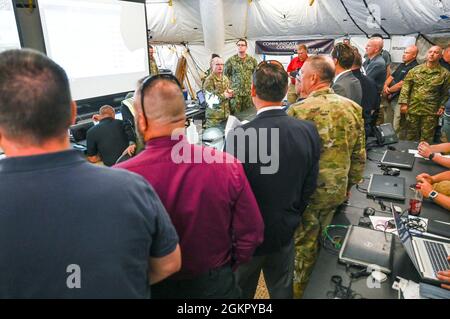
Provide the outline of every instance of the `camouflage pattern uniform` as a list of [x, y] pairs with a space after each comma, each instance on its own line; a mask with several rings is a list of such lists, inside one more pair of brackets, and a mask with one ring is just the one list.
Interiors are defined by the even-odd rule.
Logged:
[[432, 144], [439, 116], [436, 114], [439, 108], [444, 105], [448, 98], [448, 91], [450, 87], [450, 73], [443, 67], [439, 65], [432, 68], [428, 67], [426, 63], [415, 67], [406, 76], [402, 87], [398, 102], [400, 104], [407, 104], [408, 108], [406, 118], [406, 139], [413, 141], [426, 141]]
[[310, 203], [302, 216], [302, 220], [295, 236], [296, 255], [295, 259], [294, 288], [294, 298], [301, 298], [308, 282], [319, 251], [319, 237], [326, 226], [331, 223], [335, 210], [346, 200], [348, 190], [355, 184], [359, 183], [362, 178], [366, 159], [364, 122], [362, 116], [362, 108], [354, 102], [338, 95], [330, 88], [313, 91], [307, 99], [292, 105], [288, 111], [289, 115], [299, 119], [312, 121], [316, 124], [322, 143], [319, 167], [318, 187], [310, 199]]
[[224, 67], [224, 74], [231, 80], [231, 87], [234, 92], [234, 97], [231, 101], [231, 114], [238, 113], [254, 106], [253, 105], [251, 97], [251, 90], [252, 76], [258, 64], [255, 58], [247, 54], [243, 60], [236, 54], [227, 60]]
[[212, 72], [205, 80], [203, 88], [206, 92], [212, 93], [218, 96], [220, 101], [220, 105], [213, 105], [212, 108], [209, 105], [206, 110], [206, 128], [214, 126], [227, 119], [230, 113], [229, 100], [225, 97], [224, 92], [230, 88], [230, 82], [228, 78], [223, 74], [221, 78], [216, 74]]
[[209, 68], [204, 74], [201, 78], [202, 87], [203, 89], [205, 81], [211, 74], [211, 68]]
[[150, 75], [155, 75], [159, 74], [159, 70], [155, 59], [152, 56], [149, 61], [150, 67]]

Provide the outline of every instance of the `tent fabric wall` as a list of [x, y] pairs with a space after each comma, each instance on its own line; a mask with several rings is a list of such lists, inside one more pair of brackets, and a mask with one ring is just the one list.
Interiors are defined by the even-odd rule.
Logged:
[[[148, 26], [153, 44], [173, 44], [171, 51], [158, 45], [159, 67], [174, 69], [176, 65], [176, 55], [180, 56], [185, 48], [181, 43], [187, 44], [195, 62], [188, 58], [189, 76], [192, 85], [199, 90], [201, 73], [209, 68], [209, 61], [212, 53], [219, 53], [225, 60], [236, 52], [235, 42], [239, 38], [247, 38], [249, 42], [248, 52], [261, 61], [262, 56], [255, 56], [254, 44], [255, 40], [283, 40], [328, 38], [342, 40], [342, 36], [350, 36], [352, 42], [363, 55], [367, 39], [366, 34], [380, 33], [387, 36], [383, 29], [391, 36], [399, 35], [436, 34], [450, 32], [450, 19], [444, 19], [440, 16], [450, 15], [450, 0], [316, 0], [311, 7], [308, 0], [173, 0], [173, 5], [169, 7], [169, 1], [155, 0], [147, 0]], [[422, 58], [429, 47], [418, 40]], [[213, 7], [217, 3], [223, 3], [223, 9], [215, 11]], [[385, 48], [389, 50], [391, 46], [391, 39], [385, 39]], [[206, 10], [202, 6], [214, 4]], [[217, 44], [224, 43], [222, 47]]]
[[[255, 40], [262, 38], [284, 38], [339, 37], [347, 34], [354, 35], [362, 35], [376, 33], [384, 33], [379, 24], [391, 35], [403, 35], [420, 32], [426, 34], [450, 31], [450, 19], [441, 19], [443, 15], [450, 14], [450, 0], [366, 0], [367, 5], [361, 0], [316, 0], [312, 6], [305, 0], [254, 0], [250, 2], [245, 0], [222, 0], [223, 4], [224, 26], [225, 39], [229, 40], [244, 37]], [[204, 30], [202, 26], [202, 17], [200, 13], [200, 7], [213, 0], [173, 0], [173, 5], [171, 10], [165, 1], [147, 0], [148, 20], [148, 27], [151, 32], [154, 41], [169, 43], [194, 42], [204, 42], [203, 35], [216, 30]], [[346, 11], [344, 5], [355, 22], [364, 32], [359, 29], [352, 21]], [[214, 14], [210, 14], [206, 19], [214, 19]], [[173, 24], [172, 10], [176, 20]]]

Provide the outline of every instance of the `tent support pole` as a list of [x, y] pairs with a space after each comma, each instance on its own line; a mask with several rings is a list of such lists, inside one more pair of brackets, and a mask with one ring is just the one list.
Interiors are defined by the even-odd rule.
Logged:
[[[388, 37], [390, 39], [391, 37], [390, 33], [387, 32], [381, 24], [381, 21], [379, 23], [377, 20], [374, 16], [370, 9], [369, 8], [366, 0], [363, 0], [363, 2], [369, 13], [373, 18], [376, 23], [377, 23], [380, 28]], [[379, 18], [381, 19], [381, 17]]]

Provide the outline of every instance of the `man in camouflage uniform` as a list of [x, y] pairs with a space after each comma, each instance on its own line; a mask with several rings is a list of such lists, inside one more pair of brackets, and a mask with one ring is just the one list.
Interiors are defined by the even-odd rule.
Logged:
[[331, 223], [335, 210], [346, 200], [348, 192], [353, 185], [361, 181], [366, 159], [364, 122], [362, 116], [362, 108], [352, 101], [335, 94], [330, 87], [334, 76], [334, 65], [330, 58], [319, 56], [309, 57], [302, 68], [298, 95], [308, 97], [304, 100], [294, 104], [288, 109], [288, 114], [299, 119], [312, 121], [316, 124], [322, 143], [319, 167], [318, 187], [310, 199], [310, 203], [303, 216], [295, 237], [296, 253], [294, 281], [294, 298], [302, 297], [317, 257], [319, 248], [319, 238], [326, 226]]
[[230, 79], [232, 88], [234, 92], [234, 97], [231, 101], [231, 114], [239, 113], [253, 106], [251, 95], [251, 90], [252, 76], [257, 66], [257, 62], [255, 58], [247, 54], [247, 41], [244, 39], [239, 39], [236, 44], [238, 48], [238, 54], [234, 55], [227, 60], [225, 64], [224, 74]]
[[439, 117], [444, 113], [444, 106], [448, 98], [448, 91], [450, 87], [450, 73], [438, 63], [442, 53], [442, 49], [437, 46], [433, 46], [428, 50], [426, 62], [412, 69], [405, 78], [398, 101], [401, 107], [401, 113], [406, 114], [406, 139], [413, 141], [426, 141], [432, 144]]
[[154, 56], [154, 50], [153, 46], [149, 45], [149, 59], [150, 75], [155, 75], [159, 74], [159, 70], [155, 59]]
[[211, 93], [215, 95], [219, 98], [219, 104], [209, 105], [206, 110], [206, 128], [210, 127], [215, 126], [221, 122], [227, 120], [230, 113], [229, 100], [233, 95], [233, 92], [230, 88], [230, 82], [228, 78], [223, 74], [223, 68], [224, 64], [222, 59], [219, 57], [217, 57], [212, 60], [211, 64], [211, 68], [212, 72], [206, 79], [203, 88], [205, 91]]

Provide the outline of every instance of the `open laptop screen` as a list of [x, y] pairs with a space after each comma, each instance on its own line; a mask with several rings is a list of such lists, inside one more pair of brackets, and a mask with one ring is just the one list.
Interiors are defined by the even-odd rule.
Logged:
[[202, 108], [206, 108], [207, 105], [206, 102], [205, 94], [203, 90], [201, 90], [196, 93], [197, 95], [198, 103]]
[[414, 251], [412, 241], [412, 236], [405, 224], [402, 220], [400, 215], [395, 209], [393, 203], [391, 203], [391, 208], [396, 226], [400, 240], [402, 243], [406, 251], [417, 270], [419, 270], [418, 262], [417, 262]]

